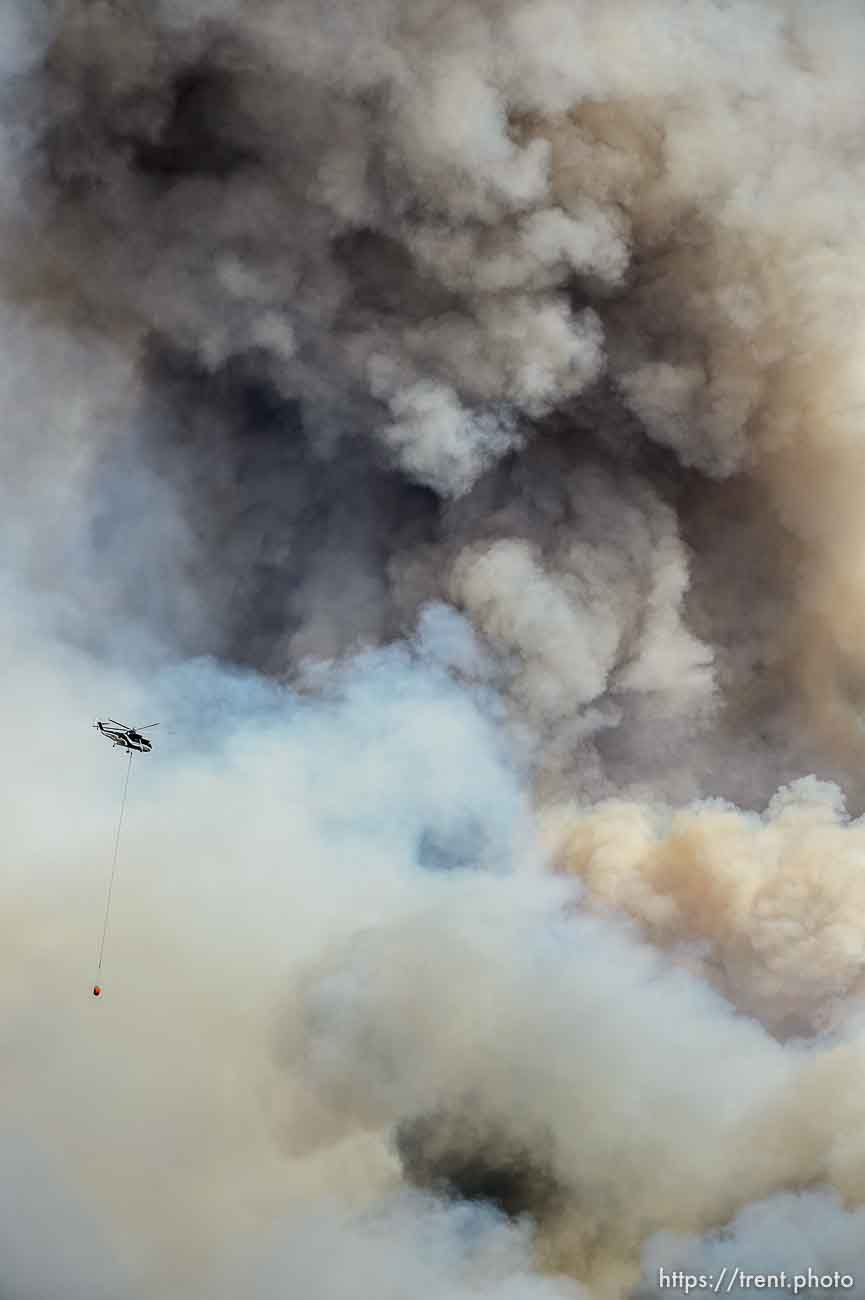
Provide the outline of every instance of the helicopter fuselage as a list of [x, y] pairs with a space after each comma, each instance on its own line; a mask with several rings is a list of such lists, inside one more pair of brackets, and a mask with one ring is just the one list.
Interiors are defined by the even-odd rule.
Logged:
[[95, 725], [100, 733], [110, 740], [114, 746], [131, 751], [146, 753], [150, 752], [153, 743], [133, 730], [123, 731], [104, 726], [101, 722]]

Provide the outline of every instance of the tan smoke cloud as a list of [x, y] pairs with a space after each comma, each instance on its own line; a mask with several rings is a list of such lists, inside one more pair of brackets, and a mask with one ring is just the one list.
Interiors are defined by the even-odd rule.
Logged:
[[778, 793], [763, 815], [749, 814], [715, 801], [680, 810], [613, 800], [586, 809], [562, 808], [545, 812], [545, 827], [556, 865], [585, 882], [589, 906], [624, 912], [635, 918], [654, 943], [677, 954], [739, 1007], [780, 1033], [808, 1033], [828, 1024], [833, 1016], [854, 1014], [865, 991], [865, 896], [862, 872], [865, 832], [861, 821], [849, 821], [838, 788], [809, 779]]
[[[851, 103], [837, 80], [824, 81], [829, 63], [841, 72], [862, 32], [861, 15], [842, 5], [846, 37], [817, 31], [807, 6], [793, 6], [785, 25], [771, 5], [762, 7], [755, 23], [738, 7], [701, 10], [709, 25], [701, 31], [682, 14], [680, 28], [667, 6], [650, 4], [634, 12], [619, 60], [592, 60], [604, 88], [587, 103], [529, 129], [553, 143], [552, 186], [564, 209], [586, 196], [627, 212], [638, 259], [627, 298], [606, 316], [611, 368], [626, 404], [638, 415], [647, 434], [701, 472], [721, 476], [744, 470], [766, 486], [769, 506], [800, 543], [796, 599], [787, 631], [794, 678], [814, 721], [836, 745], [860, 753], [858, 705], [862, 636], [857, 556], [862, 552], [860, 495], [862, 406], [859, 313], [863, 285], [855, 238], [862, 204], [862, 162]], [[614, 6], [595, 18], [603, 42], [618, 28]], [[641, 38], [652, 59], [628, 57]], [[714, 57], [722, 47], [729, 53], [720, 76]], [[736, 58], [741, 42], [747, 42], [747, 59]]]
[[[707, 1234], [725, 1224], [741, 1206], [790, 1188], [833, 1185], [848, 1204], [860, 1205], [864, 1192], [861, 1028], [850, 1043], [819, 1049], [781, 1048], [759, 1026], [708, 994], [704, 984], [642, 948], [612, 925], [575, 918], [552, 932], [534, 931], [529, 897], [512, 912], [511, 901], [478, 885], [486, 900], [483, 930], [470, 903], [458, 919], [438, 908], [352, 943], [300, 981], [279, 1030], [283, 1050], [295, 1076], [306, 1080], [310, 1100], [290, 1109], [299, 1134], [327, 1145], [348, 1132], [385, 1127], [446, 1107], [439, 1120], [410, 1140], [421, 1145], [411, 1161], [435, 1187], [472, 1178], [482, 1186], [483, 1164], [518, 1196], [521, 1177], [528, 1208], [542, 1212], [538, 1257], [552, 1272], [567, 1271], [601, 1294], [625, 1294], [638, 1278], [641, 1254], [656, 1233]], [[553, 1184], [549, 1200], [532, 1187], [534, 1158]]]

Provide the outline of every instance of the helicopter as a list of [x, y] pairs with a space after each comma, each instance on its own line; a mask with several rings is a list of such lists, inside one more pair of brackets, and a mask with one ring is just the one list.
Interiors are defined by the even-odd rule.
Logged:
[[111, 740], [113, 745], [132, 752], [149, 753], [152, 748], [152, 742], [140, 733], [160, 724], [154, 723], [139, 729], [125, 725], [109, 718], [106, 723], [101, 721], [95, 721], [94, 726], [102, 735]]

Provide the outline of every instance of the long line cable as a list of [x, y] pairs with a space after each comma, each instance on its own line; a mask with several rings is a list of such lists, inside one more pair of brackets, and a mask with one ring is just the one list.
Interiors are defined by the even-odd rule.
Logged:
[[112, 866], [107, 894], [103, 927], [99, 949], [98, 962], [98, 970], [101, 970], [105, 943], [108, 925], [112, 893], [117, 868], [120, 838], [126, 803], [133, 756], [131, 749], [128, 755], [128, 760], [121, 804], [115, 839]]

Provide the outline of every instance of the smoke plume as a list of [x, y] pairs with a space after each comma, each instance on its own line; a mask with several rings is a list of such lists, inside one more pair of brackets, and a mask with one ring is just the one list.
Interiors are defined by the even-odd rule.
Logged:
[[[659, 1272], [850, 1273], [863, 1297], [865, 978], [863, 711], [865, 707], [865, 383], [862, 363], [865, 13], [849, 0], [604, 0], [8, 0], [0, 17], [0, 283], [5, 731], [2, 790], [5, 849], [0, 1293], [13, 1297], [270, 1297], [602, 1300], [660, 1294]], [[106, 714], [155, 729], [153, 754], [134, 758], [99, 1002], [89, 996], [126, 764], [87, 724]]]

